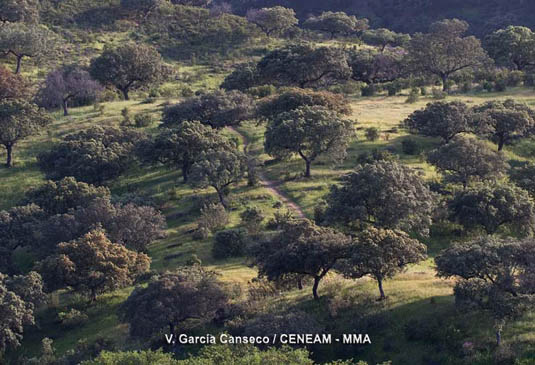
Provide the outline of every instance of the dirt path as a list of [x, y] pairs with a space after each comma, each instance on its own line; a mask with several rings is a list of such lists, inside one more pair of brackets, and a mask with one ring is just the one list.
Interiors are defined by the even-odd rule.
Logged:
[[[258, 171], [258, 176], [260, 183], [263, 187], [269, 191], [274, 195], [284, 204], [291, 210], [295, 213], [298, 218], [304, 218], [306, 217], [301, 207], [294, 202], [279, 189], [278, 186], [280, 183], [272, 181], [266, 178], [264, 173], [262, 171]], [[244, 150], [248, 145], [248, 141], [246, 136], [241, 133], [233, 127], [227, 127], [239, 136], [244, 146]]]

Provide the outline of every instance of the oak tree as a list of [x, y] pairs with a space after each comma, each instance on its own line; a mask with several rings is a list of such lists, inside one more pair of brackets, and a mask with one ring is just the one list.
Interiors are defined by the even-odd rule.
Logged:
[[292, 9], [279, 6], [269, 8], [253, 9], [248, 10], [246, 17], [248, 21], [258, 26], [268, 37], [272, 35], [280, 35], [292, 27], [298, 24], [298, 20], [295, 15], [295, 11]]

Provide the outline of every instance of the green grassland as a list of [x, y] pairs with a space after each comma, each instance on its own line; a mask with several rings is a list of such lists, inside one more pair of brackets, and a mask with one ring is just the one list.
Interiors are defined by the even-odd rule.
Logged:
[[[455, 323], [464, 328], [463, 340], [482, 347], [492, 343], [492, 324], [485, 317], [456, 313], [452, 292], [453, 283], [435, 277], [433, 260], [429, 259], [384, 284], [389, 299], [383, 303], [375, 302], [376, 288], [372, 280], [349, 281], [331, 274], [320, 287], [320, 294], [330, 294], [314, 303], [309, 289], [292, 291], [268, 300], [271, 308], [298, 308], [314, 313], [324, 323], [336, 323], [336, 332], [355, 332], [351, 324], [363, 302], [370, 305], [364, 310], [382, 313], [387, 324], [372, 333], [372, 345], [350, 351], [339, 347], [316, 349], [320, 360], [349, 355], [375, 362], [391, 359], [394, 364], [422, 364], [438, 356], [435, 346], [424, 341], [407, 341], [403, 333], [411, 318], [423, 321], [441, 318], [445, 324]], [[410, 113], [433, 100], [429, 97], [421, 97], [417, 103], [407, 105], [404, 94], [393, 97], [379, 96], [351, 99], [353, 113], [350, 117], [355, 123], [359, 137], [351, 143], [347, 159], [336, 167], [326, 160], [320, 159], [313, 168], [313, 176], [309, 180], [302, 177], [303, 164], [300, 159], [267, 164], [262, 167], [266, 176], [303, 209], [307, 216], [312, 217], [314, 207], [338, 177], [355, 167], [357, 156], [362, 152], [388, 148], [405, 163], [423, 172], [426, 178], [433, 179], [438, 175], [420, 156], [408, 156], [401, 152], [400, 143], [408, 134], [397, 126]], [[199, 190], [180, 183], [180, 173], [160, 167], [138, 167], [109, 186], [114, 194], [134, 192], [153, 197], [159, 201], [168, 223], [168, 237], [150, 246], [153, 271], [172, 270], [196, 254], [207, 267], [220, 273], [223, 281], [241, 287], [241, 295], [245, 296], [247, 284], [257, 274], [244, 259], [214, 260], [211, 256], [211, 239], [200, 241], [192, 239], [191, 231], [199, 214], [199, 197], [213, 196], [211, 189]], [[57, 354], [62, 354], [83, 339], [89, 342], [103, 336], [115, 340], [119, 348], [135, 348], [134, 344], [127, 340], [127, 327], [117, 318], [117, 308], [131, 291], [132, 287], [99, 297], [95, 305], [88, 306], [80, 297], [67, 293], [57, 294], [52, 304], [38, 314], [39, 327], [26, 332], [20, 352], [29, 355], [38, 353], [42, 337], [52, 337]], [[121, 118], [121, 110], [127, 106], [132, 113], [149, 112], [159, 118], [163, 105], [176, 99], [159, 98], [150, 103], [144, 103], [141, 95], [134, 100], [106, 102], [102, 113], [91, 107], [74, 108], [70, 116], [64, 117], [58, 112], [54, 114], [55, 122], [42, 134], [24, 141], [15, 150], [16, 166], [12, 169], [0, 169], [0, 208], [7, 208], [16, 204], [27, 189], [43, 182], [44, 178], [36, 166], [36, 155], [66, 134], [95, 125], [119, 125]], [[273, 207], [278, 198], [264, 187], [249, 187], [243, 181], [232, 189], [230, 228], [239, 225], [239, 213], [248, 205], [258, 206], [270, 217], [277, 210]], [[533, 314], [505, 328], [504, 340], [527, 351], [535, 351], [535, 324]], [[501, 94], [465, 94], [448, 98], [475, 104], [494, 98], [499, 99], [511, 97], [535, 106], [535, 92], [524, 88], [517, 88]], [[237, 129], [250, 143], [249, 150], [264, 162], [272, 159], [263, 153], [263, 133], [265, 126], [249, 121]], [[72, 329], [61, 329], [56, 322], [57, 314], [71, 307], [84, 308], [89, 316], [88, 324]], [[531, 155], [529, 143], [524, 142], [506, 149], [510, 159], [525, 159]], [[381, 138], [374, 142], [365, 141], [362, 129], [373, 126], [381, 130]], [[450, 237], [441, 237], [428, 242], [431, 256], [450, 242]], [[208, 75], [194, 87], [216, 85], [221, 75]], [[426, 150], [438, 144], [434, 139], [418, 138]], [[148, 133], [155, 133], [156, 124], [147, 128]], [[228, 136], [234, 132], [226, 129]]]

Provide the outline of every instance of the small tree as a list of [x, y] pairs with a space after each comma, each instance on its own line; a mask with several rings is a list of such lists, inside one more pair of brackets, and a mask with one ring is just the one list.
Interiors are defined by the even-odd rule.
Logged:
[[226, 126], [234, 126], [240, 124], [241, 122], [252, 118], [254, 109], [254, 104], [251, 97], [238, 91], [231, 91], [229, 92], [219, 91], [189, 98], [175, 105], [165, 108], [163, 116], [163, 122], [165, 126], [175, 126], [187, 121], [199, 121], [214, 128], [222, 128]]
[[491, 101], [472, 108], [475, 115], [475, 129], [476, 133], [490, 139], [494, 142], [498, 144], [498, 150], [501, 151], [505, 145], [523, 137], [527, 137], [533, 134], [533, 129], [535, 126], [535, 111], [527, 106], [526, 104], [518, 103], [511, 99], [503, 101]]
[[247, 230], [249, 235], [255, 235], [259, 233], [262, 229], [261, 225], [265, 218], [265, 216], [260, 208], [254, 206], [252, 207], [247, 207], [240, 215], [241, 221]]
[[165, 71], [161, 56], [152, 46], [141, 44], [128, 43], [116, 48], [109, 48], [105, 49], [101, 56], [95, 59], [91, 62], [90, 73], [93, 78], [99, 81], [103, 84], [113, 86], [123, 93], [125, 100], [129, 100], [129, 91], [152, 84], [156, 84], [162, 81], [165, 75]]
[[483, 237], [470, 242], [456, 244], [445, 250], [435, 258], [438, 275], [445, 278], [454, 277], [460, 278], [455, 287], [454, 292], [457, 305], [471, 309], [475, 307], [490, 313], [496, 322], [496, 340], [498, 347], [501, 343], [501, 333], [504, 323], [508, 320], [517, 318], [530, 309], [535, 298], [529, 284], [522, 278], [533, 272], [533, 252], [535, 252], [535, 242], [531, 239], [519, 241], [510, 238], [505, 240], [489, 237]]
[[430, 152], [427, 157], [428, 162], [437, 167], [438, 170], [445, 175], [446, 181], [460, 183], [466, 188], [469, 183], [474, 181], [491, 180], [495, 180], [499, 178], [506, 172], [508, 165], [503, 154], [492, 150], [488, 147], [486, 143], [473, 138], [467, 138], [457, 136], [451, 142], [436, 149]]
[[431, 222], [431, 218], [435, 205], [435, 198], [423, 180], [413, 169], [394, 161], [377, 161], [371, 164], [360, 165], [351, 173], [341, 178], [340, 186], [332, 186], [327, 199], [328, 206], [325, 212], [325, 220], [329, 222], [338, 223], [359, 228], [371, 226], [393, 229], [401, 229], [408, 232], [414, 231], [426, 236]]
[[436, 102], [428, 104], [424, 109], [413, 112], [403, 123], [404, 127], [408, 128], [411, 133], [415, 133], [431, 137], [441, 137], [447, 143], [459, 133], [470, 132], [473, 127], [473, 114], [466, 104], [458, 101], [453, 102]]
[[391, 82], [407, 75], [408, 71], [401, 53], [387, 52], [381, 53], [374, 50], [366, 49], [348, 50], [348, 61], [352, 71], [351, 78], [356, 81], [366, 82], [371, 88], [373, 84]]
[[281, 114], [292, 111], [304, 106], [320, 106], [332, 111], [336, 112], [341, 115], [350, 115], [352, 110], [348, 100], [340, 95], [325, 91], [317, 91], [309, 89], [289, 88], [279, 94], [259, 100], [256, 114], [259, 118], [267, 120], [274, 120]]
[[308, 220], [293, 220], [284, 224], [281, 231], [272, 239], [259, 243], [253, 250], [254, 261], [258, 268], [260, 277], [264, 276], [271, 280], [277, 280], [288, 274], [297, 274], [311, 276], [314, 280], [312, 291], [315, 300], [319, 299], [317, 290], [320, 282], [334, 266], [337, 261], [347, 256], [352, 242], [351, 238], [329, 228], [318, 227]]
[[97, 295], [103, 293], [115, 290], [132, 284], [136, 276], [149, 270], [151, 260], [147, 255], [129, 250], [123, 246], [111, 242], [102, 230], [93, 230], [77, 240], [59, 244], [55, 255], [49, 257], [37, 265], [43, 277], [49, 291], [70, 286], [82, 293], [89, 295], [92, 301], [96, 300]]
[[327, 85], [348, 79], [351, 74], [351, 70], [348, 64], [347, 58], [342, 49], [331, 47], [320, 47], [316, 48], [309, 44], [303, 43], [284, 47], [273, 51], [264, 56], [257, 65], [258, 81], [261, 84], [273, 84], [277, 86], [297, 86], [302, 88], [323, 85]]
[[213, 319], [217, 312], [225, 307], [228, 299], [224, 289], [215, 272], [203, 270], [200, 266], [183, 267], [175, 272], [167, 272], [161, 275], [157, 280], [152, 282], [145, 288], [137, 287], [121, 306], [121, 318], [130, 324], [130, 335], [137, 337], [146, 338], [159, 333], [168, 326], [170, 333], [176, 335], [175, 326], [186, 326], [187, 321], [207, 322]]
[[5, 23], [9, 22], [12, 23], [19, 22], [34, 23], [38, 21], [39, 17], [39, 5], [40, 5], [38, 0], [0, 0], [0, 22]]
[[478, 184], [463, 191], [459, 191], [449, 203], [449, 207], [451, 214], [451, 219], [456, 221], [467, 229], [483, 228], [487, 234], [495, 234], [501, 226], [506, 226], [521, 233], [528, 234], [532, 233], [535, 228], [535, 203], [528, 193], [515, 185], [504, 183], [495, 183], [493, 184]]
[[448, 90], [450, 76], [457, 72], [468, 69], [474, 69], [488, 64], [490, 60], [478, 39], [472, 36], [462, 37], [468, 29], [468, 24], [464, 21], [456, 19], [446, 19], [432, 24], [430, 28], [430, 33], [426, 34], [417, 33], [412, 38], [408, 47], [409, 61], [414, 71], [426, 74], [434, 75], [440, 77], [443, 83], [443, 91]]
[[95, 101], [102, 90], [101, 86], [91, 78], [88, 72], [77, 66], [64, 66], [49, 73], [39, 92], [38, 98], [40, 106], [51, 108], [62, 107], [64, 112], [64, 116], [68, 116], [68, 108], [69, 102], [74, 102], [90, 104]]
[[383, 281], [393, 277], [398, 273], [405, 269], [406, 265], [417, 263], [425, 259], [427, 250], [426, 246], [417, 240], [412, 238], [407, 234], [398, 230], [378, 229], [371, 226], [357, 237], [357, 241], [353, 247], [350, 258], [341, 262], [340, 267], [345, 276], [352, 278], [359, 278], [369, 274], [377, 281], [380, 294], [380, 300], [386, 299], [383, 287]]
[[212, 250], [212, 254], [214, 258], [219, 259], [223, 259], [231, 257], [236, 257], [243, 256], [245, 252], [246, 248], [246, 231], [243, 229], [230, 229], [226, 230], [218, 231], [215, 236]]
[[6, 167], [10, 168], [13, 164], [13, 149], [18, 142], [30, 136], [39, 133], [45, 127], [52, 122], [51, 118], [45, 113], [38, 109], [37, 105], [18, 99], [6, 99], [0, 101], [0, 143], [5, 147], [7, 154]]
[[354, 129], [351, 121], [340, 119], [336, 113], [323, 107], [305, 106], [282, 114], [269, 124], [265, 134], [265, 149], [270, 155], [281, 158], [297, 154], [306, 162], [305, 177], [311, 177], [311, 165], [321, 154], [328, 154], [334, 161], [339, 162], [345, 158], [347, 146], [354, 135]]
[[29, 96], [29, 82], [21, 76], [13, 73], [3, 66], [0, 66], [0, 101], [7, 99], [23, 99]]
[[91, 202], [98, 198], [103, 198], [110, 199], [111, 195], [110, 190], [105, 187], [98, 187], [82, 182], [78, 182], [74, 177], [67, 177], [57, 182], [50, 180], [40, 186], [30, 189], [25, 195], [25, 202], [37, 205], [50, 215], [67, 213], [71, 209], [88, 206]]
[[16, 74], [20, 73], [23, 57], [33, 58], [42, 59], [50, 57], [54, 55], [56, 47], [56, 35], [43, 25], [38, 25], [18, 23], [10, 23], [0, 27], [0, 51], [8, 55], [10, 54], [16, 57]]
[[510, 178], [516, 185], [529, 192], [531, 196], [535, 196], [535, 165], [531, 163], [528, 163], [524, 165], [515, 168], [510, 171]]
[[388, 29], [384, 28], [378, 28], [380, 29], [368, 30], [363, 33], [361, 37], [364, 42], [371, 45], [378, 46], [382, 53], [384, 52], [387, 46], [396, 47], [402, 47], [407, 45], [411, 38], [408, 34], [397, 33]]
[[0, 247], [7, 249], [10, 253], [18, 247], [34, 246], [36, 244], [38, 228], [41, 221], [46, 218], [46, 214], [41, 208], [34, 204], [22, 206], [18, 206], [5, 210], [0, 211]]
[[245, 91], [248, 89], [258, 85], [258, 76], [255, 62], [250, 62], [237, 65], [235, 69], [226, 77], [220, 87], [223, 89], [228, 91], [233, 90]]
[[348, 36], [365, 30], [369, 27], [367, 19], [358, 19], [353, 15], [349, 15], [344, 12], [337, 12], [327, 11], [318, 16], [313, 16], [307, 19], [303, 24], [305, 27], [310, 29], [328, 33], [332, 40], [336, 35], [340, 34]]
[[214, 188], [218, 195], [220, 203], [226, 208], [228, 208], [226, 197], [228, 193], [228, 189], [231, 185], [240, 181], [244, 176], [247, 170], [247, 159], [244, 154], [234, 149], [228, 148], [217, 148], [201, 153], [198, 161], [193, 165], [191, 176], [193, 183], [203, 188], [210, 186]]
[[271, 8], [251, 9], [247, 12], [246, 17], [248, 21], [258, 26], [268, 37], [272, 35], [279, 35], [285, 32], [285, 31], [298, 24], [298, 20], [295, 15], [295, 11], [293, 9], [280, 6], [276, 6]]
[[488, 35], [485, 40], [485, 47], [493, 59], [500, 65], [508, 67], [513, 67], [518, 70], [522, 71], [528, 67], [535, 66], [535, 35], [530, 28], [521, 26], [515, 26], [511, 25], [504, 29], [500, 29]]

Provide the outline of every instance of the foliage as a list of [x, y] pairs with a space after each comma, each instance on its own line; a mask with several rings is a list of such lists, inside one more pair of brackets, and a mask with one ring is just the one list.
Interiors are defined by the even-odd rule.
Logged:
[[509, 144], [519, 138], [526, 137], [532, 134], [535, 123], [535, 111], [525, 104], [518, 103], [511, 99], [503, 101], [490, 101], [473, 108], [475, 116], [475, 130], [477, 134], [487, 137], [498, 144], [498, 150], [501, 151], [506, 144]]
[[10, 168], [13, 164], [12, 159], [13, 149], [17, 143], [26, 138], [37, 133], [46, 126], [52, 122], [51, 118], [34, 104], [20, 99], [5, 99], [0, 101], [0, 143], [5, 147], [7, 154], [6, 167]]
[[21, 69], [21, 65], [23, 57], [35, 58], [38, 60], [43, 60], [54, 55], [57, 44], [57, 37], [55, 33], [49, 30], [46, 26], [34, 24], [14, 23], [9, 23], [0, 27], [0, 52], [13, 55], [17, 60], [15, 73], [18, 74]]
[[49, 215], [68, 213], [69, 210], [81, 207], [85, 207], [91, 202], [97, 198], [102, 198], [111, 199], [111, 194], [108, 188], [104, 187], [98, 187], [82, 182], [78, 182], [74, 177], [66, 177], [56, 182], [50, 180], [42, 185], [31, 189], [26, 193], [24, 202], [28, 204], [35, 204], [45, 211]]
[[237, 65], [233, 71], [226, 77], [221, 85], [221, 88], [228, 91], [233, 90], [245, 91], [259, 84], [258, 76], [256, 67], [256, 63], [252, 63], [244, 63]]
[[115, 290], [132, 284], [136, 276], [149, 270], [151, 260], [147, 255], [129, 250], [123, 246], [111, 242], [102, 230], [93, 230], [79, 239], [66, 243], [62, 243], [58, 245], [56, 254], [45, 259], [38, 264], [38, 268], [42, 275], [49, 291], [70, 286], [81, 293], [86, 294], [94, 301], [99, 294]]
[[315, 299], [319, 299], [317, 291], [320, 282], [335, 265], [337, 261], [347, 256], [352, 241], [351, 238], [330, 228], [325, 228], [317, 226], [308, 220], [294, 220], [286, 223], [281, 227], [281, 231], [271, 239], [261, 242], [252, 250], [255, 263], [258, 267], [260, 277], [264, 276], [271, 280], [276, 280], [288, 274], [298, 274], [310, 276], [314, 279], [313, 294]]
[[270, 155], [281, 158], [297, 154], [306, 162], [305, 177], [311, 177], [311, 165], [321, 154], [326, 154], [335, 162], [340, 162], [345, 158], [347, 146], [354, 135], [353, 125], [351, 121], [340, 119], [337, 113], [320, 106], [305, 106], [279, 115], [269, 123], [265, 133], [265, 151]]
[[19, 247], [30, 246], [35, 243], [37, 230], [40, 221], [41, 221], [47, 216], [41, 208], [34, 204], [29, 204], [29, 205], [14, 207], [6, 211], [7, 210], [0, 211], [0, 246], [9, 250], [13, 250]]
[[493, 59], [500, 65], [508, 67], [513, 67], [519, 70], [524, 70], [528, 67], [535, 66], [535, 54], [534, 50], [535, 40], [535, 35], [530, 28], [511, 25], [506, 28], [497, 30], [486, 37], [485, 42], [485, 47]]
[[100, 185], [117, 177], [126, 172], [135, 160], [134, 150], [138, 142], [145, 137], [142, 133], [131, 130], [97, 126], [65, 136], [61, 142], [53, 146], [49, 151], [43, 152], [37, 156], [39, 166], [50, 179], [60, 179], [66, 176], [73, 176], [79, 181]]
[[456, 101], [452, 102], [439, 102], [429, 103], [424, 109], [415, 111], [409, 117], [403, 121], [403, 125], [412, 133], [417, 133], [425, 136], [434, 137], [441, 137], [446, 142], [448, 142], [459, 133], [468, 132], [472, 131], [473, 120], [473, 116], [469, 107], [462, 102]]
[[214, 188], [218, 195], [220, 203], [226, 208], [228, 208], [226, 200], [226, 196], [231, 185], [239, 182], [244, 176], [247, 170], [247, 158], [243, 153], [235, 149], [229, 148], [215, 148], [201, 153], [198, 161], [193, 165], [191, 175], [192, 182], [196, 185], [204, 188], [209, 186]]
[[379, 52], [369, 49], [348, 50], [348, 61], [352, 71], [351, 78], [356, 81], [362, 81], [369, 85], [388, 82], [396, 80], [404, 76], [407, 72], [403, 59], [403, 54], [395, 52]]
[[209, 233], [223, 229], [229, 222], [229, 215], [225, 209], [225, 207], [219, 203], [213, 203], [204, 206], [201, 210], [201, 215], [198, 221], [198, 226], [197, 230], [204, 231]]
[[248, 21], [258, 26], [267, 36], [280, 35], [298, 23], [298, 19], [295, 17], [295, 13], [293, 9], [280, 6], [276, 6], [271, 8], [251, 9], [247, 12], [246, 17]]
[[91, 62], [90, 73], [93, 78], [105, 85], [113, 86], [123, 93], [125, 100], [129, 100], [129, 91], [156, 84], [162, 82], [165, 76], [165, 69], [164, 69], [161, 56], [156, 49], [148, 45], [131, 43], [128, 43], [116, 48], [106, 48], [102, 54]]
[[421, 73], [434, 75], [440, 77], [443, 82], [443, 89], [446, 90], [450, 87], [448, 81], [451, 75], [459, 71], [467, 69], [474, 69], [485, 65], [489, 63], [489, 58], [478, 39], [472, 36], [463, 37], [463, 35], [468, 29], [468, 24], [464, 21], [456, 19], [446, 19], [432, 24], [430, 28], [430, 33], [424, 34], [418, 33], [413, 36], [408, 46], [409, 58], [409, 62], [413, 70]]
[[445, 278], [454, 277], [461, 277], [454, 289], [457, 304], [466, 308], [478, 308], [489, 312], [496, 321], [497, 344], [500, 345], [501, 337], [501, 331], [506, 320], [517, 318], [531, 308], [534, 298], [532, 289], [525, 279], [533, 276], [533, 255], [535, 242], [531, 239], [519, 241], [511, 238], [505, 239], [500, 239], [492, 237], [482, 237], [473, 241], [456, 244], [442, 252], [436, 259], [438, 275]]
[[310, 29], [328, 33], [333, 38], [339, 34], [347, 36], [364, 31], [369, 27], [367, 19], [358, 19], [353, 15], [349, 15], [343, 12], [336, 12], [328, 11], [316, 16], [312, 16], [303, 23], [303, 26]]
[[121, 318], [130, 324], [130, 334], [137, 337], [146, 338], [159, 333], [169, 325], [169, 333], [174, 334], [176, 325], [184, 327], [187, 320], [195, 320], [203, 323], [212, 320], [218, 311], [224, 308], [227, 303], [227, 296], [215, 272], [205, 270], [199, 266], [182, 267], [175, 272], [167, 272], [163, 274], [156, 280], [152, 282], [145, 288], [139, 287], [135, 289], [125, 302], [121, 306]]
[[270, 52], [259, 61], [257, 68], [259, 84], [273, 84], [276, 86], [297, 86], [302, 88], [309, 87], [329, 85], [341, 81], [346, 80], [350, 77], [351, 71], [345, 54], [341, 49], [333, 47], [320, 47], [316, 48], [309, 44], [305, 43], [286, 46]]
[[23, 99], [28, 96], [29, 92], [29, 82], [20, 75], [15, 74], [10, 71], [4, 66], [0, 66], [0, 101], [3, 101], [5, 99]]
[[448, 205], [451, 213], [451, 218], [468, 229], [483, 228], [487, 234], [493, 234], [497, 232], [500, 227], [505, 226], [525, 234], [529, 234], [533, 232], [535, 228], [535, 203], [528, 193], [520, 188], [511, 184], [498, 182], [491, 184], [477, 184], [463, 191], [458, 191]]
[[50, 108], [62, 107], [64, 111], [64, 116], [68, 115], [68, 107], [69, 103], [76, 105], [89, 105], [95, 103], [103, 88], [95, 81], [91, 77], [87, 71], [80, 68], [79, 66], [72, 65], [70, 66], [64, 66], [49, 73], [41, 88], [37, 97], [39, 106]]
[[0, 22], [4, 23], [8, 22], [12, 23], [17, 22], [36, 23], [39, 19], [39, 0], [0, 0]]
[[535, 195], [535, 166], [531, 162], [522, 166], [515, 168], [510, 171], [510, 177], [513, 182], [518, 186], [527, 191], [533, 196]]
[[26, 276], [20, 276], [8, 277], [0, 272], [0, 311], [2, 314], [2, 326], [0, 326], [0, 356], [8, 349], [12, 349], [20, 346], [20, 341], [22, 340], [24, 327], [35, 324], [34, 313], [34, 309], [44, 301], [44, 296], [42, 292], [42, 286], [41, 277], [36, 272], [31, 272]]
[[213, 247], [212, 252], [213, 257], [217, 259], [223, 259], [231, 257], [236, 257], [243, 256], [245, 252], [246, 244], [246, 231], [242, 229], [231, 229], [217, 232], [214, 239], [214, 243]]
[[249, 206], [240, 214], [241, 222], [245, 227], [249, 235], [255, 235], [259, 233], [262, 229], [262, 222], [264, 221], [265, 217], [261, 209], [255, 206]]
[[367, 30], [363, 32], [361, 37], [364, 42], [371, 45], [378, 46], [383, 53], [387, 46], [394, 47], [403, 47], [407, 45], [411, 38], [408, 34], [397, 33], [388, 29], [384, 28], [378, 28], [380, 29]]
[[424, 235], [428, 234], [435, 203], [435, 198], [420, 176], [411, 168], [394, 161], [378, 161], [373, 163], [359, 166], [351, 173], [342, 177], [339, 186], [333, 185], [327, 199], [328, 207], [325, 213], [326, 222], [336, 222], [351, 226], [364, 227], [369, 225], [392, 229], [401, 229], [408, 232], [414, 231]]
[[386, 299], [382, 284], [384, 280], [394, 277], [397, 273], [401, 272], [407, 265], [417, 263], [425, 259], [427, 249], [425, 245], [414, 239], [404, 232], [397, 230], [379, 229], [370, 227], [356, 237], [356, 242], [351, 250], [350, 258], [346, 260], [342, 260], [339, 267], [346, 277], [359, 278], [370, 274], [378, 283], [381, 301]]
[[222, 128], [226, 126], [233, 126], [238, 125], [245, 120], [251, 119], [253, 115], [254, 105], [253, 100], [246, 94], [236, 91], [231, 91], [227, 92], [221, 91], [214, 92], [200, 95], [189, 98], [175, 105], [165, 108], [163, 118], [163, 122], [165, 126], [171, 126], [178, 125], [186, 121], [199, 121], [214, 128]]
[[283, 113], [292, 111], [305, 106], [320, 106], [332, 111], [336, 112], [341, 115], [350, 115], [352, 111], [347, 99], [327, 91], [315, 91], [310, 89], [288, 88], [283, 91], [279, 94], [265, 98], [259, 101], [256, 114], [259, 117], [266, 120], [273, 120]]
[[473, 138], [468, 138], [457, 136], [447, 144], [440, 147], [430, 152], [427, 157], [428, 162], [435, 166], [438, 170], [445, 175], [445, 180], [449, 182], [460, 183], [465, 187], [471, 182], [476, 181], [499, 179], [506, 171], [508, 166], [502, 153], [491, 150], [486, 143]]
[[375, 141], [380, 138], [378, 137], [380, 136], [379, 129], [375, 127], [370, 127], [365, 130], [365, 136], [368, 141]]
[[178, 365], [179, 361], [173, 359], [172, 354], [162, 352], [162, 350], [155, 351], [147, 350], [142, 351], [120, 352], [103, 351], [94, 359], [83, 361], [81, 365], [117, 365], [121, 364], [142, 365]]

